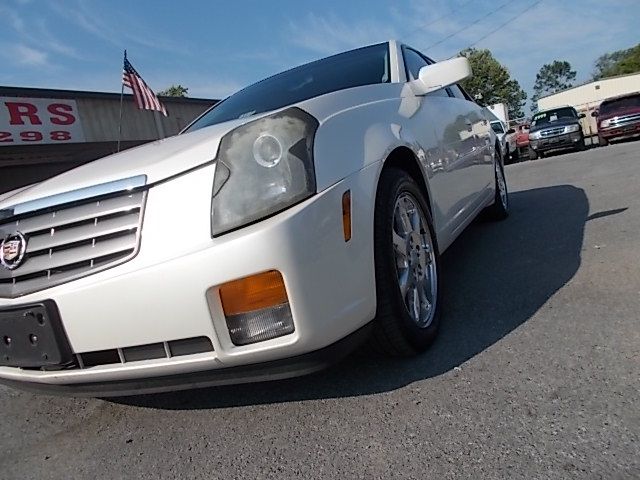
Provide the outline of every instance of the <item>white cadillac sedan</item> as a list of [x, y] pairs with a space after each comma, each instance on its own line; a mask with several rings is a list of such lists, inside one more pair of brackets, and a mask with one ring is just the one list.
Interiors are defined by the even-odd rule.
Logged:
[[413, 355], [425, 350], [437, 334], [442, 308], [439, 256], [483, 209], [497, 219], [508, 216], [508, 196], [498, 144], [484, 111], [456, 84], [472, 73], [466, 59], [458, 58], [437, 63], [408, 46], [392, 41], [339, 54], [289, 70], [247, 87], [217, 104], [175, 137], [109, 156], [1, 198], [0, 210], [0, 381], [8, 385], [53, 393], [96, 396], [124, 395], [283, 378], [308, 373], [334, 362], [361, 341], [371, 342], [376, 349], [391, 355]]

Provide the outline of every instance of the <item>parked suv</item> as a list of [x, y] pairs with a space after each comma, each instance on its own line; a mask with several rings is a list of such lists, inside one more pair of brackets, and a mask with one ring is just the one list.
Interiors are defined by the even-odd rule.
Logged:
[[640, 136], [640, 92], [638, 92], [604, 100], [597, 111], [593, 112], [592, 115], [597, 118], [599, 143], [602, 147], [613, 141]]
[[577, 150], [583, 150], [585, 146], [584, 136], [580, 122], [580, 119], [585, 117], [584, 113], [578, 114], [574, 107], [565, 106], [536, 113], [533, 117], [530, 127], [529, 140], [529, 153], [530, 159], [535, 159], [539, 157], [543, 157], [547, 152], [570, 149]]

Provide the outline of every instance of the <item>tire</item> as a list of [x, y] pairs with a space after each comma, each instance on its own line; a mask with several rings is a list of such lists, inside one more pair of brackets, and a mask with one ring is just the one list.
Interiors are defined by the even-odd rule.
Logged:
[[576, 147], [576, 151], [580, 152], [586, 150], [586, 145], [584, 137], [578, 142], [578, 143]]
[[[374, 249], [377, 307], [370, 344], [374, 350], [387, 356], [402, 357], [413, 356], [427, 349], [436, 337], [441, 318], [442, 291], [440, 279], [440, 261], [433, 224], [423, 192], [412, 178], [402, 170], [391, 168], [383, 171], [376, 196], [374, 226]], [[402, 293], [401, 286], [405, 287], [406, 293]]]
[[511, 151], [511, 163], [515, 163], [519, 161], [520, 159], [520, 153], [518, 148], [516, 147], [512, 153]]
[[538, 152], [533, 149], [529, 147], [528, 152], [529, 161], [530, 160], [535, 160], [539, 158]]
[[499, 158], [496, 158], [494, 162], [494, 168], [495, 190], [494, 203], [485, 209], [485, 215], [489, 220], [498, 221], [506, 219], [509, 215], [509, 206], [508, 189], [505, 176], [504, 175], [504, 168]]
[[603, 137], [600, 137], [598, 138], [599, 142], [598, 141], [599, 146], [605, 147], [605, 146], [609, 145], [609, 143], [607, 139]]

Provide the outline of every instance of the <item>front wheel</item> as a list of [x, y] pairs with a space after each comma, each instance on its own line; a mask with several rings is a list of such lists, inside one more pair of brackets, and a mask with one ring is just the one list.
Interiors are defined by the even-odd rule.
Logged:
[[494, 203], [486, 208], [486, 213], [491, 220], [502, 220], [507, 218], [509, 214], [509, 205], [508, 190], [504, 172], [504, 168], [497, 157], [494, 163], [495, 190]]
[[404, 171], [391, 168], [384, 171], [381, 177], [376, 198], [374, 226], [374, 243], [377, 309], [371, 341], [373, 349], [390, 356], [410, 356], [424, 351], [435, 339], [439, 325], [441, 298], [438, 249], [433, 225], [424, 194], [414, 180]]
[[529, 146], [528, 154], [529, 160], [535, 160], [539, 158], [538, 152], [530, 147]]

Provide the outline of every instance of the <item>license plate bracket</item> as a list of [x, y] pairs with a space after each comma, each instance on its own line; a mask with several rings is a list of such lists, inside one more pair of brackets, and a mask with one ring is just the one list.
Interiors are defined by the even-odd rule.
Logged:
[[0, 309], [0, 366], [6, 366], [32, 368], [59, 366], [64, 366], [72, 363], [73, 359], [71, 348], [63, 328], [56, 305], [52, 300], [46, 300], [42, 302], [3, 309]]

